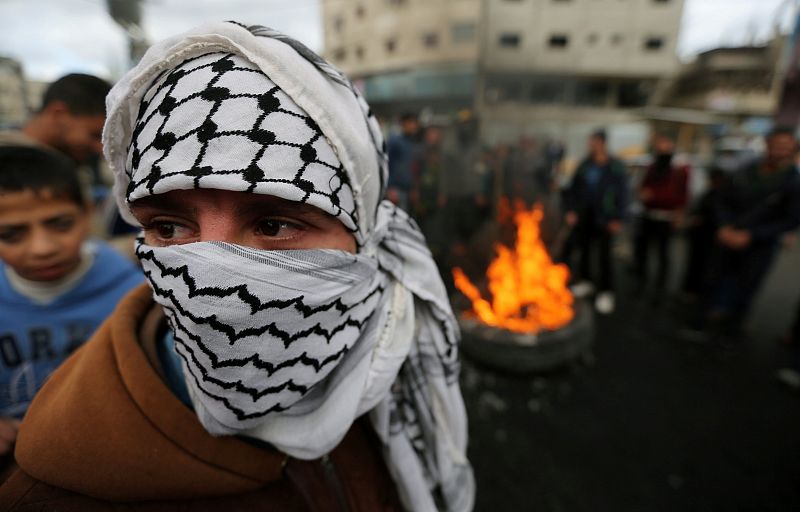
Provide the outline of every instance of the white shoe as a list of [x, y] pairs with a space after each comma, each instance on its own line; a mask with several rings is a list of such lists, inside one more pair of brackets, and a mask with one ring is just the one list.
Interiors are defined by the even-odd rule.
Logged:
[[615, 298], [613, 293], [609, 292], [602, 292], [595, 298], [595, 307], [598, 312], [602, 314], [607, 315], [613, 313], [615, 308]]
[[584, 298], [588, 296], [593, 293], [595, 289], [593, 284], [589, 281], [584, 280], [577, 283], [571, 286], [570, 290], [575, 298]]

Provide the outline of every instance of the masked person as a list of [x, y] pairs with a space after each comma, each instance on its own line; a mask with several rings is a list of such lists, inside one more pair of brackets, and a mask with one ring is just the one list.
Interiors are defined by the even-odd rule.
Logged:
[[671, 266], [670, 245], [673, 232], [681, 224], [688, 197], [689, 166], [674, 162], [675, 142], [671, 137], [665, 134], [657, 134], [653, 139], [654, 157], [653, 162], [647, 169], [639, 189], [639, 197], [644, 210], [638, 223], [635, 242], [636, 271], [639, 289], [643, 291], [647, 283], [649, 258], [648, 254], [651, 246], [655, 245], [657, 249], [658, 265], [653, 299], [655, 303], [662, 298]]
[[116, 176], [115, 193], [124, 217], [144, 226], [135, 250], [150, 285], [130, 293], [96, 335], [51, 378], [33, 404], [21, 428], [16, 453], [20, 469], [0, 490], [0, 502], [51, 510], [70, 500], [79, 509], [106, 510], [121, 503], [137, 503], [137, 509], [280, 510], [470, 510], [475, 486], [466, 454], [466, 416], [458, 384], [458, 331], [435, 265], [414, 222], [383, 198], [387, 162], [380, 130], [365, 101], [345, 77], [302, 45], [268, 28], [227, 23], [209, 24], [151, 47], [140, 63], [110, 92], [104, 138], [106, 155]]

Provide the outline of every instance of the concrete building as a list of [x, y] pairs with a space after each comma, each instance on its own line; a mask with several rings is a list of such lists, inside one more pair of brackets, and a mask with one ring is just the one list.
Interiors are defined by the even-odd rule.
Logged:
[[28, 99], [28, 93], [21, 65], [18, 61], [7, 57], [0, 57], [0, 129], [19, 126], [27, 120], [31, 109]]
[[660, 80], [676, 72], [680, 66], [675, 53], [684, 0], [359, 0], [355, 1], [322, 0], [326, 54], [362, 87], [378, 112], [387, 115], [424, 106], [436, 112], [450, 112], [467, 106], [476, 110], [482, 126], [482, 136], [487, 142], [514, 141], [521, 134], [545, 136], [564, 140], [573, 153], [582, 151], [585, 136], [597, 127], [608, 126], [612, 145], [620, 149], [640, 142], [646, 128], [634, 111], [647, 104]]
[[718, 48], [701, 53], [692, 62], [685, 64], [674, 78], [668, 81], [660, 91], [655, 103], [642, 110], [642, 114], [653, 122], [655, 129], [678, 134], [679, 149], [711, 158], [714, 149], [713, 145], [725, 136], [725, 140], [748, 139], [766, 133], [773, 123], [773, 118], [777, 111], [786, 73], [781, 64], [787, 41], [787, 36], [776, 35], [766, 45]]
[[395, 115], [403, 111], [431, 107], [440, 113], [473, 107], [479, 49], [479, 25], [481, 0], [360, 0], [356, 1], [322, 0], [322, 9], [326, 56], [350, 76], [365, 92], [376, 112], [385, 115]]
[[49, 84], [45, 82], [26, 80], [21, 64], [15, 59], [0, 56], [0, 129], [15, 128], [22, 126], [34, 111], [39, 108], [45, 89]]

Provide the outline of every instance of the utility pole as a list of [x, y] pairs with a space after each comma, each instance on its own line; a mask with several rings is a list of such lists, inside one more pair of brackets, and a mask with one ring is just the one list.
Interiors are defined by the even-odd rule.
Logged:
[[792, 127], [796, 130], [800, 129], [800, 0], [788, 0], [778, 11], [778, 17], [787, 6], [791, 11], [794, 25], [785, 44], [784, 53], [777, 66], [776, 75], [778, 100], [774, 117], [775, 126], [783, 126]]
[[141, 0], [106, 0], [107, 8], [109, 14], [118, 25], [125, 30], [128, 41], [129, 49], [129, 66], [131, 67], [137, 64], [149, 46], [141, 21]]
[[485, 131], [484, 127], [485, 121], [485, 102], [487, 75], [487, 56], [489, 40], [489, 15], [490, 11], [489, 4], [489, 0], [479, 0], [480, 4], [478, 22], [478, 51], [476, 71], [476, 84], [473, 102], [473, 110], [478, 123], [477, 132], [477, 140], [482, 141], [485, 135]]

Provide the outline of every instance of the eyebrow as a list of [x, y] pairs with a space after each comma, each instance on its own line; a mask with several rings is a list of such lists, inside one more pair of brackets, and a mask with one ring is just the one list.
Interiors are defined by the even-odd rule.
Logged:
[[[64, 218], [73, 217], [73, 214], [69, 213], [64, 213], [45, 219], [41, 221], [43, 224], [48, 225], [56, 223]], [[0, 229], [12, 230], [15, 229], [26, 229], [30, 227], [31, 223], [20, 223], [6, 224], [0, 223]]]
[[[271, 215], [301, 215], [321, 219], [335, 219], [336, 217], [314, 206], [301, 202], [284, 199], [276, 196], [248, 193], [236, 207], [236, 213], [242, 215], [251, 215], [255, 213], [267, 213]], [[189, 206], [167, 194], [158, 194], [156, 195], [148, 196], [135, 200], [131, 205], [131, 210], [144, 209], [155, 209], [164, 210], [176, 214], [197, 215], [197, 208]]]
[[176, 200], [168, 194], [158, 194], [137, 199], [131, 203], [131, 210], [134, 211], [138, 209], [156, 209], [167, 210], [172, 213], [196, 214], [196, 208], [187, 206], [183, 202]]
[[256, 213], [268, 213], [272, 215], [283, 215], [290, 216], [294, 215], [309, 216], [322, 219], [333, 218], [330, 214], [316, 207], [300, 202], [288, 200], [274, 196], [262, 196], [259, 199], [243, 201], [237, 208], [237, 213], [245, 215], [250, 215]]

